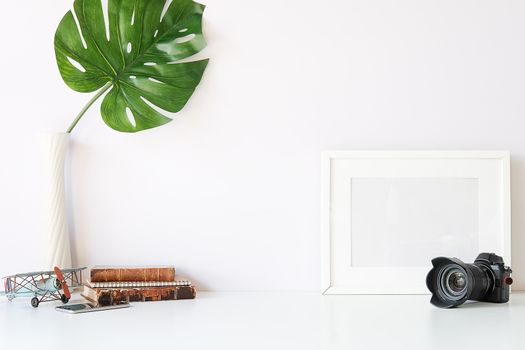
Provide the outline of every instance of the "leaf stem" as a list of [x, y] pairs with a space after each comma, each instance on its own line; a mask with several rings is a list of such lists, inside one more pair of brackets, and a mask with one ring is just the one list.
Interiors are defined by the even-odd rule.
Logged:
[[98, 94], [94, 95], [82, 109], [74, 120], [69, 127], [67, 131], [67, 133], [71, 133], [72, 131], [78, 123], [83, 116], [91, 106], [99, 97], [113, 85], [113, 82], [109, 82], [101, 88], [97, 93]]

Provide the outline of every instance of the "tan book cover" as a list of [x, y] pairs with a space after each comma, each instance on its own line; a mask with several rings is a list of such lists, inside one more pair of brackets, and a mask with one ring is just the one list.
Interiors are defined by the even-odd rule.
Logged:
[[81, 295], [86, 299], [90, 300], [98, 306], [103, 306], [114, 305], [125, 302], [139, 302], [154, 301], [169, 300], [192, 299], [196, 298], [196, 290], [194, 286], [178, 286], [158, 287], [136, 288], [93, 288], [85, 285], [84, 290]]
[[109, 266], [96, 266], [91, 269], [90, 276], [90, 282], [127, 282], [150, 281], [158, 281], [171, 282], [175, 281], [175, 268], [172, 266], [161, 266], [139, 267]]

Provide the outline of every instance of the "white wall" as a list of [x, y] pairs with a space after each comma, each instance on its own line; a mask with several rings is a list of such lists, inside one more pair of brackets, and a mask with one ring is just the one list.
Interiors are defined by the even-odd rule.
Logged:
[[[169, 125], [136, 135], [120, 134], [106, 127], [98, 114], [98, 105], [85, 116], [74, 132], [71, 156], [71, 198], [76, 260], [81, 265], [170, 263], [198, 282], [201, 288], [217, 290], [319, 289], [319, 151], [328, 149], [507, 149], [512, 151], [513, 265], [517, 287], [525, 288], [524, 228], [525, 194], [525, 39], [525, 1], [452, 0], [373, 0], [297, 1], [206, 0], [205, 29], [210, 46], [200, 56], [212, 58], [202, 83], [188, 105]], [[72, 0], [38, 1], [4, 1], [0, 13], [1, 120], [0, 143], [0, 274], [38, 268], [42, 240], [38, 136], [39, 131], [63, 131], [89, 97], [72, 91], [61, 81], [54, 59], [53, 35], [59, 20], [71, 5]]]

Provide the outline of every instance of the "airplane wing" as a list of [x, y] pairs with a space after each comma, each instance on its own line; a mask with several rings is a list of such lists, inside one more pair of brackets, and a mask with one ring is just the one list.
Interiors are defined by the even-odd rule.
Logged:
[[[24, 277], [38, 276], [45, 275], [55, 275], [55, 271], [36, 271], [34, 272], [30, 272], [12, 275], [3, 277], [5, 279], [7, 278]], [[79, 268], [74, 268], [62, 269], [60, 270], [64, 273], [78, 272], [86, 269], [88, 267], [83, 267]]]
[[78, 272], [86, 269], [88, 267], [83, 267], [79, 268], [71, 268], [61, 269], [62, 272], [65, 273]]
[[3, 277], [4, 279], [6, 278], [25, 277], [38, 276], [48, 274], [46, 275], [54, 274], [54, 271], [34, 271], [36, 272], [31, 272], [16, 274], [8, 276]]

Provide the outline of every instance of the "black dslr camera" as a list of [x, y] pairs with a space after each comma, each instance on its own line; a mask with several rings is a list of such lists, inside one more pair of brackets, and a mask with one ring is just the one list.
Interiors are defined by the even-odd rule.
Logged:
[[499, 303], [504, 303], [509, 301], [509, 289], [513, 281], [510, 275], [512, 270], [504, 264], [503, 258], [493, 253], [480, 253], [473, 264], [467, 264], [456, 258], [437, 257], [432, 260], [433, 267], [427, 275], [426, 283], [428, 288], [432, 294], [431, 303], [437, 307], [446, 308], [456, 307], [468, 300], [472, 300]]

